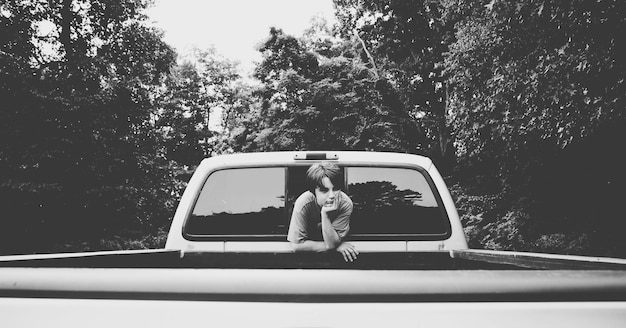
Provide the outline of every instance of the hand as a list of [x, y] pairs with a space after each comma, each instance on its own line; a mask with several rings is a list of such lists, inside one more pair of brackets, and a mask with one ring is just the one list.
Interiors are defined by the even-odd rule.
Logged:
[[344, 242], [337, 247], [336, 250], [343, 255], [345, 261], [348, 262], [353, 262], [357, 257], [359, 253], [358, 252], [354, 246], [355, 245], [349, 244], [351, 243]]
[[325, 204], [323, 205], [321, 210], [323, 213], [327, 213], [332, 212], [338, 209], [339, 203], [340, 193], [337, 192], [337, 193], [333, 199], [332, 203], [330, 204]]

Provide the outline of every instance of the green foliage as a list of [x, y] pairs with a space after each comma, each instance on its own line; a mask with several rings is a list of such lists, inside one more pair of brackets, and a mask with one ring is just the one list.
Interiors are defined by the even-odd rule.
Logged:
[[[375, 69], [389, 91], [386, 96], [390, 106], [405, 116], [404, 120], [412, 122], [419, 127], [420, 140], [419, 152], [427, 154], [437, 162], [441, 170], [448, 174], [454, 162], [454, 151], [446, 118], [447, 85], [443, 70], [444, 55], [453, 33], [452, 23], [448, 24], [441, 18], [441, 4], [437, 1], [400, 1], [378, 0], [374, 1], [336, 0], [337, 16], [341, 24], [341, 31], [345, 38], [355, 36], [362, 42], [363, 47], [360, 54], [363, 58], [368, 57], [370, 66]], [[417, 150], [407, 149], [413, 152]]]
[[587, 137], [603, 122], [614, 120], [624, 120], [624, 95], [626, 91], [623, 79], [626, 67], [624, 61], [624, 48], [618, 31], [625, 27], [623, 18], [626, 7], [622, 2], [610, 1], [576, 1], [567, 6], [559, 2], [511, 1], [493, 1], [485, 7], [479, 6], [458, 22], [457, 41], [451, 45], [446, 65], [454, 95], [450, 102], [456, 134], [455, 139], [460, 155], [468, 159], [496, 158], [501, 162], [506, 174], [524, 167], [527, 163], [519, 158], [519, 153], [535, 152], [538, 147], [545, 147], [548, 152], [558, 151]]
[[164, 85], [164, 90], [159, 94], [158, 101], [160, 108], [155, 112], [157, 130], [161, 133], [165, 156], [182, 166], [194, 167], [204, 158], [212, 155], [215, 145], [213, 141], [216, 134], [211, 128], [210, 119], [215, 108], [223, 108], [227, 106], [232, 98], [234, 80], [238, 78], [234, 64], [218, 56], [212, 48], [207, 51], [194, 49], [182, 62], [174, 67]]
[[[624, 163], [614, 153], [624, 147], [622, 134], [615, 132], [626, 126], [624, 113], [625, 77], [624, 45], [618, 31], [624, 29], [625, 4], [618, 1], [576, 1], [566, 4], [554, 1], [530, 1], [492, 1], [485, 4], [472, 1], [450, 1], [445, 3], [445, 19], [456, 23], [456, 37], [445, 60], [446, 73], [449, 84], [449, 119], [453, 128], [460, 175], [493, 175], [494, 179], [490, 184], [499, 184], [499, 193], [518, 202], [502, 202], [498, 205], [505, 211], [496, 216], [484, 215], [480, 218], [485, 222], [468, 222], [489, 235], [477, 237], [490, 247], [532, 249], [537, 246], [569, 252], [582, 250], [575, 243], [584, 243], [587, 252], [622, 254], [623, 241], [606, 230], [622, 230], [625, 225], [618, 220], [604, 218], [619, 217], [621, 211], [611, 199], [623, 197], [624, 175], [615, 163]], [[572, 201], [582, 194], [587, 195], [585, 201]], [[592, 178], [580, 178], [584, 171], [589, 171]], [[610, 137], [600, 135], [609, 131]], [[516, 233], [521, 239], [512, 238]]]
[[[260, 87], [250, 91], [245, 95], [257, 97], [256, 101], [239, 101], [242, 107], [232, 108], [242, 119], [229, 127], [233, 142], [232, 147], [234, 151], [314, 149], [369, 149], [407, 151], [419, 146], [419, 131], [407, 114], [392, 105], [388, 99], [393, 97], [393, 89], [388, 82], [374, 78], [372, 73], [355, 53], [356, 44], [351, 41], [333, 41], [332, 36], [322, 34], [330, 31], [319, 27], [317, 34], [310, 30], [305, 40], [299, 40], [276, 29], [271, 29], [269, 37], [260, 48], [264, 59], [256, 69], [255, 75], [262, 83]], [[319, 51], [305, 47], [319, 45]], [[325, 57], [320, 53], [325, 53], [333, 57]]]
[[[45, 3], [12, 1], [2, 5], [2, 63], [0, 94], [4, 103], [0, 118], [3, 143], [0, 147], [0, 191], [3, 213], [1, 220], [0, 252], [5, 253], [46, 251], [56, 244], [83, 239], [91, 240], [134, 231], [154, 231], [167, 224], [175, 204], [170, 198], [177, 193], [169, 163], [159, 152], [157, 135], [149, 120], [154, 101], [151, 96], [168, 73], [174, 58], [174, 51], [160, 40], [160, 33], [143, 24], [144, 17], [138, 14], [145, 4], [139, 1], [106, 2], [90, 1]], [[37, 26], [49, 26], [51, 31], [45, 35]]]
[[[552, 1], [407, 1], [401, 2], [336, 0], [338, 26], [334, 30], [318, 19], [302, 39], [293, 38], [274, 28], [260, 50], [265, 57], [256, 70], [261, 86], [245, 89], [229, 112], [228, 126], [233, 151], [304, 149], [373, 149], [427, 153], [454, 182], [455, 194], [472, 247], [550, 251], [592, 254], [623, 254], [623, 243], [614, 231], [623, 231], [624, 224], [612, 218], [619, 217], [618, 200], [624, 197], [624, 174], [618, 169], [626, 163], [618, 158], [619, 149], [623, 148], [624, 106], [624, 45], [618, 34], [623, 28], [624, 5], [615, 1], [578, 1], [565, 5]], [[590, 169], [590, 178], [580, 178]], [[583, 194], [586, 201], [574, 201]]]
[[[626, 2], [616, 1], [454, 0], [371, 1], [335, 0], [338, 25], [330, 26], [319, 18], [300, 39], [273, 28], [259, 47], [263, 60], [256, 66], [253, 85], [240, 81], [233, 63], [218, 56], [214, 50], [194, 50], [176, 63], [176, 53], [162, 41], [161, 33], [148, 25], [142, 11], [149, 1], [68, 0], [45, 2], [11, 0], [0, 3], [0, 96], [4, 105], [0, 114], [0, 208], [0, 253], [139, 248], [162, 247], [170, 217], [190, 172], [201, 159], [218, 153], [280, 150], [384, 150], [428, 154], [446, 176], [458, 206], [471, 247], [624, 256], [626, 224], [619, 204], [626, 196], [623, 151], [626, 138], [624, 38]], [[222, 130], [209, 128], [209, 119], [222, 112]]]
[[167, 239], [167, 231], [163, 229], [158, 229], [155, 233], [151, 233], [146, 235], [135, 237], [126, 237], [114, 236], [113, 238], [103, 239], [96, 245], [84, 245], [86, 248], [82, 251], [97, 250], [125, 250], [148, 249], [161, 249], [165, 247], [165, 243]]

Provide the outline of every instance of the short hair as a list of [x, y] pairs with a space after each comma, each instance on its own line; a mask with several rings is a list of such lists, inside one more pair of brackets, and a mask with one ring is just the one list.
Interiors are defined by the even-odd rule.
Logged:
[[306, 177], [307, 186], [311, 192], [315, 192], [316, 187], [324, 188], [323, 181], [325, 177], [329, 178], [335, 189], [341, 189], [343, 186], [343, 177], [342, 172], [338, 165], [334, 163], [330, 162], [322, 162], [313, 165], [307, 170]]

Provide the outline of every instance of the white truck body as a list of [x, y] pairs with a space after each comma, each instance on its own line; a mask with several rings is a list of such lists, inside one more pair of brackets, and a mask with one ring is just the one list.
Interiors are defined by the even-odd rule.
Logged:
[[[167, 240], [166, 249], [174, 249], [186, 251], [237, 252], [289, 252], [293, 251], [286, 239], [282, 241], [195, 241], [186, 239], [183, 234], [183, 226], [190, 215], [201, 189], [209, 176], [216, 171], [246, 167], [307, 166], [325, 160], [331, 161], [343, 166], [396, 167], [409, 168], [422, 170], [429, 176], [437, 190], [451, 226], [450, 236], [441, 240], [421, 240], [417, 241], [403, 240], [351, 241], [360, 252], [413, 251], [467, 249], [467, 244], [461, 223], [453, 201], [449, 193], [444, 181], [431, 160], [426, 157], [408, 154], [368, 152], [269, 152], [265, 153], [235, 154], [209, 158], [202, 161], [192, 177], [181, 199], [173, 220]], [[311, 159], [307, 160], [307, 154], [314, 154]]]

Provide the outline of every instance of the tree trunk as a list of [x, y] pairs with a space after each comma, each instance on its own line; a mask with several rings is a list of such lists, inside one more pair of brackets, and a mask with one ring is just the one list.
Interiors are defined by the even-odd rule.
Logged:
[[61, 11], [61, 22], [60, 41], [64, 48], [66, 52], [66, 60], [71, 61], [74, 57], [74, 51], [71, 39], [71, 26], [73, 19], [72, 8], [72, 0], [63, 0]]

